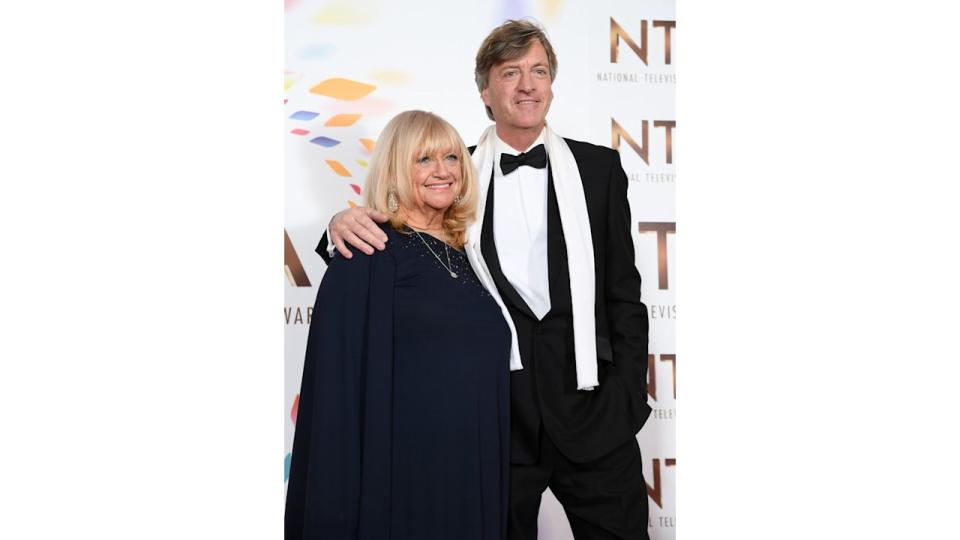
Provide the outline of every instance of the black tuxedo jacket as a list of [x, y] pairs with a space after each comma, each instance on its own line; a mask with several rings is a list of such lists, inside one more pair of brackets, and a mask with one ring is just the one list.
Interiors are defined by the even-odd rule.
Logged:
[[[617, 152], [608, 148], [566, 139], [576, 161], [583, 184], [594, 249], [596, 287], [595, 308], [599, 387], [591, 392], [577, 390], [569, 277], [565, 243], [553, 183], [552, 169], [548, 171], [548, 257], [551, 309], [542, 320], [538, 320], [502, 272], [493, 236], [494, 183], [490, 180], [481, 240], [482, 254], [516, 327], [523, 369], [511, 373], [511, 462], [520, 464], [536, 462], [539, 456], [540, 429], [544, 430], [565, 457], [574, 462], [591, 461], [607, 453], [636, 435], [650, 414], [646, 386], [648, 339], [648, 315], [646, 306], [641, 301], [641, 278], [635, 266], [626, 178]], [[328, 261], [325, 234], [316, 251]]]
[[646, 386], [648, 339], [648, 310], [641, 300], [641, 279], [635, 265], [626, 177], [617, 152], [608, 148], [566, 139], [576, 161], [583, 184], [594, 249], [596, 285], [595, 308], [599, 387], [592, 391], [578, 391], [574, 354], [572, 315], [566, 247], [554, 188], [552, 167], [548, 169], [548, 204], [547, 209], [549, 281], [551, 308], [542, 320], [538, 320], [502, 272], [493, 235], [494, 182], [490, 181], [481, 239], [482, 254], [516, 327], [523, 370], [511, 372], [511, 449], [513, 463], [533, 463], [539, 456], [540, 429], [544, 429], [555, 445], [570, 461], [585, 462], [600, 457], [636, 435], [649, 415]]

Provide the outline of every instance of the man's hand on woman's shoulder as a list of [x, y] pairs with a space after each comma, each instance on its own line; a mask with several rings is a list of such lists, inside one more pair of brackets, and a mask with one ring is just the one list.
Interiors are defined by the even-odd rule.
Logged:
[[389, 218], [384, 214], [374, 209], [358, 206], [336, 213], [328, 224], [329, 239], [341, 255], [348, 259], [352, 258], [352, 252], [347, 248], [347, 244], [369, 255], [374, 254], [374, 248], [381, 251], [385, 249], [386, 235], [377, 224], [386, 222]]

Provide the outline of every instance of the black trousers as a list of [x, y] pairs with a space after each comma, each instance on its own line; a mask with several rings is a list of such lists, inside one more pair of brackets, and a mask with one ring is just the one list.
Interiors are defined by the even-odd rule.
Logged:
[[540, 457], [535, 464], [511, 464], [510, 479], [508, 539], [513, 540], [537, 540], [537, 522], [542, 494], [548, 486], [564, 508], [574, 536], [578, 540], [648, 540], [648, 497], [642, 471], [640, 448], [634, 437], [601, 458], [585, 463], [573, 463], [566, 459], [552, 442], [541, 427]]

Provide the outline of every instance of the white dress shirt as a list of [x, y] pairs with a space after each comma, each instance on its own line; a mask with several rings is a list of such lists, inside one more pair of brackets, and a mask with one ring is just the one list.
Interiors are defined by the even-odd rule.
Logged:
[[[548, 275], [547, 198], [548, 168], [538, 169], [524, 165], [504, 176], [500, 167], [500, 154], [504, 153], [516, 155], [521, 154], [499, 138], [495, 137], [493, 234], [500, 265], [504, 275], [524, 300], [539, 320], [543, 318], [551, 308]], [[544, 142], [542, 133], [524, 152]]]

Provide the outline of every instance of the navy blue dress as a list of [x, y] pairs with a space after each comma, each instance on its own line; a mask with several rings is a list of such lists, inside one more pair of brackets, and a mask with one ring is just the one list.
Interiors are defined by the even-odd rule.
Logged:
[[428, 235], [407, 235], [383, 226], [389, 238], [386, 250], [370, 256], [357, 252], [351, 260], [335, 255], [320, 285], [308, 339], [288, 487], [285, 516], [285, 539], [378, 540], [503, 540], [506, 536], [509, 448], [509, 330], [496, 303], [478, 281], [464, 254], [450, 248], [450, 262], [458, 277], [453, 279], [428, 249], [426, 242], [445, 263], [444, 243]]

